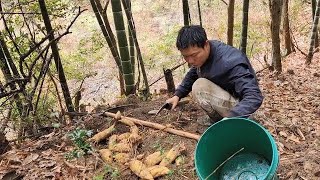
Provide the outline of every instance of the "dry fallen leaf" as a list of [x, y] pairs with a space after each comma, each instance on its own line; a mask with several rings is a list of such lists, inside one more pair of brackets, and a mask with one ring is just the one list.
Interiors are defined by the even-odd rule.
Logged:
[[284, 137], [288, 137], [287, 133], [283, 131], [281, 131], [280, 130], [279, 135]]
[[24, 159], [22, 163], [22, 166], [24, 166], [30, 163], [35, 160], [39, 157], [39, 155], [34, 153], [32, 153]]
[[50, 161], [46, 160], [48, 161], [40, 161], [39, 163], [39, 167], [41, 168], [45, 168], [52, 167], [57, 163], [54, 161]]
[[303, 141], [306, 140], [305, 136], [304, 135], [300, 129], [298, 128], [297, 127], [297, 132]]
[[287, 143], [289, 139], [290, 140], [294, 142], [299, 144], [300, 143], [299, 138], [292, 134], [288, 137], [287, 138], [286, 142], [287, 140]]

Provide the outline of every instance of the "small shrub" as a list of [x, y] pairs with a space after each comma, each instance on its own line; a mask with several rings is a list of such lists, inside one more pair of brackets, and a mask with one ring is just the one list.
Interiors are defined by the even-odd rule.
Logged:
[[88, 137], [91, 137], [92, 133], [92, 131], [85, 130], [77, 128], [77, 129], [71, 132], [68, 136], [73, 142], [76, 147], [74, 150], [65, 154], [65, 158], [69, 160], [76, 158], [78, 158], [84, 155], [91, 153], [92, 149], [91, 145], [88, 143], [86, 141]]

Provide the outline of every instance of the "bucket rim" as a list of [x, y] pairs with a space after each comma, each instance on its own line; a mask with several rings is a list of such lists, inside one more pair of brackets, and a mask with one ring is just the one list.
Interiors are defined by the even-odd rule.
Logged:
[[272, 160], [270, 166], [266, 175], [264, 178], [265, 179], [272, 179], [276, 174], [277, 168], [279, 164], [279, 155], [276, 143], [269, 131], [260, 124], [250, 119], [246, 118], [235, 118], [229, 117], [231, 118], [225, 118], [222, 120], [215, 123], [205, 130], [205, 132], [203, 133], [202, 134], [196, 146], [195, 152], [194, 155], [195, 163], [195, 167], [197, 175], [200, 179], [204, 179], [207, 177], [202, 177], [199, 172], [198, 169], [197, 161], [197, 157], [196, 157], [199, 143], [202, 139], [204, 134], [206, 134], [209, 130], [218, 124], [220, 124], [226, 121], [233, 120], [242, 120], [246, 121], [255, 125], [264, 131], [268, 138], [271, 143], [272, 151]]

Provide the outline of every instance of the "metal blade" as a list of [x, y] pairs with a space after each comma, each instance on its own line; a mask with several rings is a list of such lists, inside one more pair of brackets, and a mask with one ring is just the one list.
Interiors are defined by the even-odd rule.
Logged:
[[164, 109], [171, 109], [172, 105], [173, 104], [168, 103], [164, 103], [166, 104], [162, 105], [155, 115], [156, 116]]

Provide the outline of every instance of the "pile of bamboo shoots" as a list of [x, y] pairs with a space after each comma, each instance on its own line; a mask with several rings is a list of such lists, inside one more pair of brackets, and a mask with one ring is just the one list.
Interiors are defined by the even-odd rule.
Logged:
[[178, 158], [185, 149], [185, 146], [182, 144], [178, 144], [171, 149], [166, 153], [162, 153], [159, 151], [153, 153], [149, 155], [142, 160], [140, 160], [134, 159], [129, 162], [130, 169], [138, 176], [143, 179], [153, 180], [155, 178], [161, 176], [166, 175], [170, 173], [170, 169], [166, 166], [168, 166], [175, 161], [177, 165], [179, 165], [181, 158]]
[[181, 144], [175, 146], [170, 150], [166, 153], [158, 151], [151, 154], [145, 157], [133, 157], [134, 153], [134, 148], [140, 143], [142, 138], [139, 134], [139, 130], [137, 126], [131, 121], [127, 119], [122, 119], [119, 111], [115, 118], [117, 121], [130, 126], [130, 131], [119, 135], [115, 134], [115, 124], [104, 130], [96, 134], [90, 139], [92, 142], [99, 143], [100, 141], [107, 140], [108, 142], [107, 148], [99, 150], [101, 157], [107, 164], [111, 164], [115, 162], [119, 164], [125, 165], [129, 165], [129, 168], [139, 177], [143, 179], [153, 179], [160, 176], [166, 175], [170, 173], [170, 171], [167, 166], [176, 160], [177, 165], [179, 162], [179, 158], [176, 158], [185, 150], [185, 146]]

